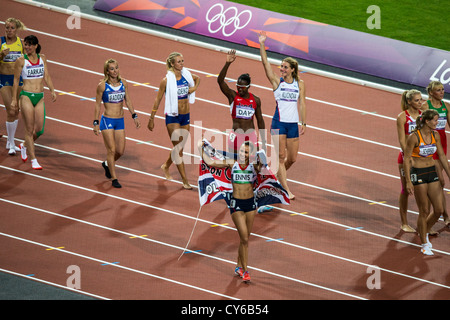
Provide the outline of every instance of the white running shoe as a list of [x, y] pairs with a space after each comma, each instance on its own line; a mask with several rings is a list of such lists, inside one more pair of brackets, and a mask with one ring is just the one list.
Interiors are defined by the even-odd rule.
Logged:
[[425, 255], [431, 256], [435, 254], [431, 251], [431, 248], [429, 243], [428, 243], [424, 243], [426, 244], [422, 244], [421, 252]]
[[16, 152], [20, 151], [20, 148], [14, 145], [12, 148], [11, 145], [8, 140], [6, 144], [6, 149], [10, 150], [9, 151], [10, 156], [11, 155], [15, 155], [16, 153]]
[[20, 144], [21, 157], [23, 162], [26, 162], [28, 158], [27, 154], [27, 150], [23, 143]]
[[38, 159], [33, 159], [31, 160], [32, 168], [35, 170], [41, 170], [43, 169], [39, 164], [37, 160]]

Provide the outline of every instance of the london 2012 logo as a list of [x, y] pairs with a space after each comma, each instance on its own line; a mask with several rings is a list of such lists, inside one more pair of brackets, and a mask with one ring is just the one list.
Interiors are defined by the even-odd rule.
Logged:
[[210, 33], [216, 33], [220, 31], [222, 32], [223, 36], [227, 37], [232, 36], [235, 32], [244, 28], [249, 24], [252, 18], [252, 12], [249, 10], [244, 10], [240, 13], [236, 7], [224, 8], [223, 4], [217, 3], [211, 7], [208, 11], [206, 15], [206, 20], [208, 23], [208, 29]]

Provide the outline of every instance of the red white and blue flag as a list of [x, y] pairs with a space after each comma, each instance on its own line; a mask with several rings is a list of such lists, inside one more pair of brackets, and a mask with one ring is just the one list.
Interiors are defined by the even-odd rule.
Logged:
[[[202, 206], [217, 200], [223, 199], [229, 204], [232, 191], [231, 168], [217, 168], [209, 166], [201, 159], [199, 170], [198, 186], [200, 205]], [[263, 173], [259, 172], [253, 186], [254, 190], [255, 200], [258, 207], [278, 203], [290, 205], [289, 197], [287, 192], [280, 184], [273, 173], [271, 172], [269, 167], [265, 167]], [[206, 145], [203, 150], [213, 159], [224, 159], [218, 152], [213, 149], [211, 145]]]

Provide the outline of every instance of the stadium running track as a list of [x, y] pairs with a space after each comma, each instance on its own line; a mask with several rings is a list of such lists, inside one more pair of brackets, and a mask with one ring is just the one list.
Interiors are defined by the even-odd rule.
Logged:
[[[191, 106], [191, 139], [185, 160], [193, 162], [197, 157], [189, 155], [202, 132], [220, 137], [231, 124], [227, 101], [218, 88], [216, 77], [225, 62], [226, 53], [185, 44], [83, 19], [80, 29], [69, 30], [66, 26], [67, 15], [10, 1], [0, 13], [1, 30], [8, 16], [19, 17], [29, 28], [20, 35], [36, 34], [49, 61], [49, 70], [58, 94], [57, 101], [53, 104], [46, 89], [47, 118], [44, 135], [37, 141], [37, 157], [44, 170], [35, 171], [18, 156], [9, 156], [4, 146], [0, 156], [0, 270], [65, 288], [72, 273], [70, 266], [79, 266], [81, 279], [79, 292], [102, 299], [286, 300], [307, 299], [449, 299], [450, 293], [450, 234], [441, 219], [435, 227], [441, 234], [431, 239], [435, 255], [427, 258], [420, 253], [418, 235], [401, 232], [397, 201], [400, 188], [396, 161], [398, 153], [395, 119], [400, 110], [400, 95], [307, 73], [300, 74], [306, 84], [308, 128], [305, 135], [301, 136], [298, 160], [288, 173], [290, 186], [297, 198], [289, 205], [279, 205], [272, 211], [257, 215], [250, 240], [249, 265], [252, 281], [245, 285], [234, 273], [238, 242], [238, 236], [224, 202], [216, 202], [203, 208], [187, 252], [178, 260], [192, 231], [199, 208], [197, 187], [198, 164], [186, 164], [187, 173], [194, 190], [183, 190], [176, 168], [172, 167], [173, 182], [165, 180], [160, 169], [171, 147], [160, 108], [153, 133], [146, 128], [158, 85], [165, 74], [165, 59], [171, 51], [181, 52], [185, 59], [185, 66], [201, 78], [196, 103]], [[105, 158], [104, 142], [92, 130], [96, 86], [102, 77], [103, 62], [110, 57], [118, 59], [122, 76], [130, 82], [130, 95], [143, 127], [137, 131], [128, 112], [125, 117], [127, 138], [125, 154], [118, 162], [118, 176], [123, 188], [113, 189], [100, 164]], [[250, 90], [261, 98], [265, 124], [269, 128], [274, 108], [273, 96], [260, 61], [239, 57], [229, 70], [230, 87], [241, 73], [250, 72], [253, 85]], [[409, 223], [416, 227], [417, 211], [414, 199], [410, 197]], [[23, 123], [20, 119], [16, 136], [18, 145], [23, 140]], [[380, 288], [368, 288], [378, 274]], [[5, 145], [7, 139], [3, 135], [0, 145]]]

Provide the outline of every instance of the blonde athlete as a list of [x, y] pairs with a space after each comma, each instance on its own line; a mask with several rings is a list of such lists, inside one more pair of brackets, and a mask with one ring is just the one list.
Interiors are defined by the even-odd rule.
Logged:
[[[126, 80], [120, 77], [119, 66], [116, 60], [112, 59], [108, 59], [104, 65], [104, 79], [98, 84], [96, 92], [96, 99], [93, 124], [94, 128], [93, 131], [97, 136], [101, 132], [107, 152], [107, 160], [102, 163], [107, 178], [112, 180], [112, 186], [116, 188], [121, 188], [121, 184], [118, 181], [115, 168], [115, 164], [123, 154], [125, 149], [125, 132], [123, 103], [125, 102], [135, 124], [136, 128], [140, 128], [140, 122], [134, 110], [128, 91], [128, 85]], [[102, 101], [105, 109], [99, 122], [99, 120]]]
[[[164, 164], [160, 166], [167, 180], [171, 180], [172, 178], [169, 172], [170, 167], [174, 161], [182, 178], [183, 188], [188, 189], [193, 189], [189, 183], [186, 175], [184, 163], [182, 159], [183, 153], [183, 146], [186, 141], [179, 141], [180, 134], [183, 139], [187, 139], [186, 134], [189, 134], [190, 124], [190, 104], [194, 103], [195, 99], [195, 92], [199, 85], [200, 81], [199, 77], [189, 72], [184, 66], [184, 59], [181, 53], [173, 52], [166, 58], [166, 64], [167, 72], [166, 77], [161, 80], [158, 93], [154, 103], [150, 118], [147, 127], [152, 132], [154, 128], [154, 118], [159, 107], [163, 97], [165, 96], [165, 105], [164, 109], [166, 128], [174, 148], [173, 148]], [[175, 133], [178, 137], [173, 139]]]
[[[23, 55], [23, 43], [17, 34], [20, 31], [26, 29], [25, 25], [19, 20], [14, 18], [8, 18], [5, 22], [5, 36], [0, 38], [0, 94], [6, 109], [6, 126], [8, 138], [6, 145], [9, 155], [15, 155], [16, 151], [20, 151], [20, 148], [16, 147], [14, 140], [15, 134], [18, 124], [19, 108], [12, 108], [11, 105], [13, 94], [17, 96], [19, 92], [13, 92], [14, 72], [15, 61]], [[20, 91], [23, 85], [22, 77], [19, 81], [18, 91]]]

